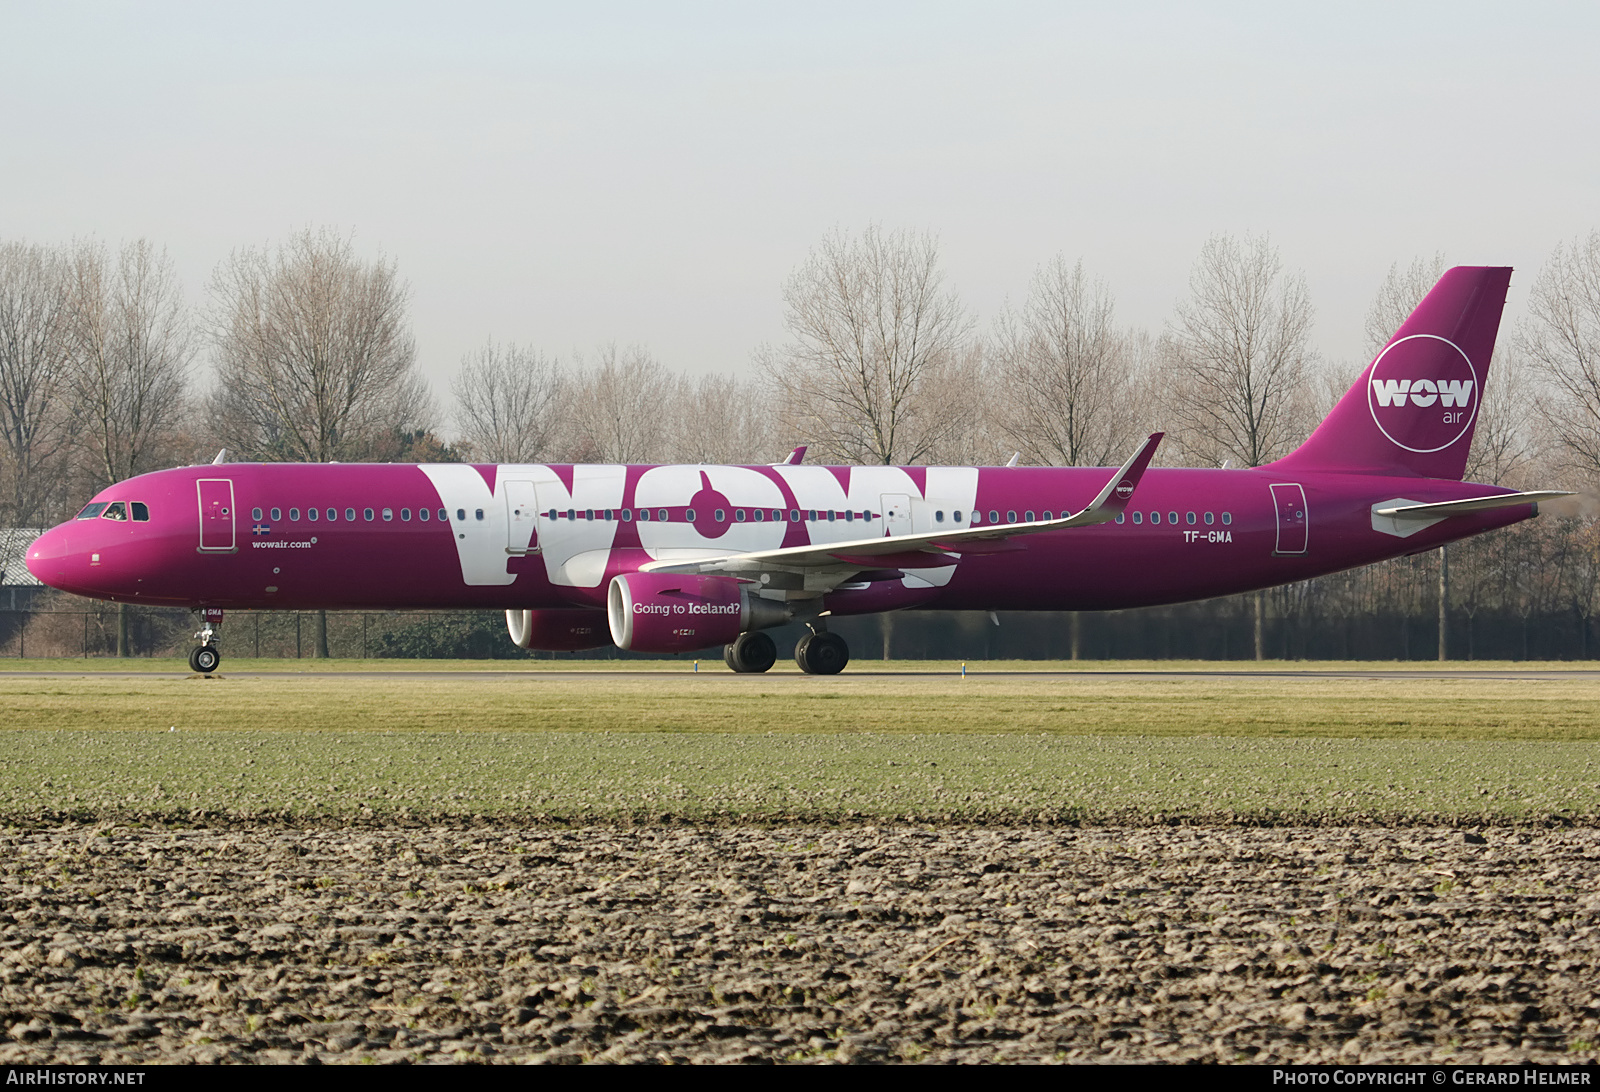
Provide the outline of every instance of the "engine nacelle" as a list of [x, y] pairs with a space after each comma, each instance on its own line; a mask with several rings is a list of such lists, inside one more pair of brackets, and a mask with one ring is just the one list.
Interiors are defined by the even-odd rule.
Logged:
[[518, 647], [547, 651], [574, 651], [607, 646], [611, 641], [603, 612], [591, 609], [540, 609], [536, 610], [506, 610], [507, 628], [512, 640]]
[[661, 653], [690, 651], [730, 642], [745, 631], [783, 624], [793, 616], [787, 605], [751, 594], [749, 585], [728, 577], [656, 573], [631, 573], [614, 577], [608, 592], [608, 616], [612, 640], [622, 649]]

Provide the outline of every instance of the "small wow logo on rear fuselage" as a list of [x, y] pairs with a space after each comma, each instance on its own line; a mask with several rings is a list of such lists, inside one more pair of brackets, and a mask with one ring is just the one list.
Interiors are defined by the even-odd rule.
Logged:
[[1475, 417], [1482, 387], [1477, 372], [1467, 355], [1456, 344], [1436, 335], [1418, 334], [1399, 339], [1384, 350], [1367, 374], [1367, 398], [1373, 421], [1390, 441], [1409, 452], [1426, 453], [1445, 449], [1467, 434]]

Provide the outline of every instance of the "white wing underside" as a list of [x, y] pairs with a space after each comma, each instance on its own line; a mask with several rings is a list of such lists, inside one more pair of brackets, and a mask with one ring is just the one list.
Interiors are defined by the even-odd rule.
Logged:
[[724, 575], [752, 579], [763, 573], [795, 573], [809, 576], [806, 587], [812, 589], [817, 576], [834, 576], [825, 585], [837, 584], [857, 572], [879, 566], [898, 569], [937, 568], [954, 564], [964, 552], [981, 552], [1014, 537], [1100, 524], [1116, 519], [1125, 509], [1163, 434], [1154, 432], [1123, 466], [1113, 473], [1102, 491], [1081, 511], [1059, 519], [993, 525], [908, 535], [876, 537], [699, 558], [664, 558], [642, 566], [642, 571]]

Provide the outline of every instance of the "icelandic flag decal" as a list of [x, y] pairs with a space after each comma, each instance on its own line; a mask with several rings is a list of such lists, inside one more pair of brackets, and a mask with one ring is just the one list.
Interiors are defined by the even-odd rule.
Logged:
[[252, 528], [253, 534], [260, 536], [265, 535], [270, 533], [271, 527], [265, 523], [257, 522]]

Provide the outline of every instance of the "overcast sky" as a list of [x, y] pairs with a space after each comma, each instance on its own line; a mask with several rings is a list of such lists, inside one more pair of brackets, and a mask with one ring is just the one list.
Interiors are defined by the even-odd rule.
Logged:
[[329, 4], [1, 4], [0, 9], [0, 238], [40, 242], [147, 237], [167, 247], [197, 304], [215, 267], [232, 249], [269, 244], [306, 225], [351, 233], [361, 254], [392, 257], [410, 284], [421, 364], [442, 400], [461, 354], [492, 336], [564, 355], [602, 342], [643, 343], [676, 370], [745, 372], [755, 345], [782, 339], [782, 282], [827, 231], [876, 224], [937, 234], [947, 278], [984, 327], [1007, 298], [1021, 300], [1034, 268], [1060, 252], [1111, 283], [1123, 321], [1160, 330], [1181, 297], [1199, 247], [1213, 232], [1270, 232], [1288, 268], [1305, 272], [1317, 310], [1315, 343], [1334, 360], [1361, 356], [1365, 308], [1391, 264], [1442, 251], [1453, 264], [1514, 264], [1513, 316], [1551, 247], [1600, 227], [1600, 6], [1589, 4], [1256, 4]]

